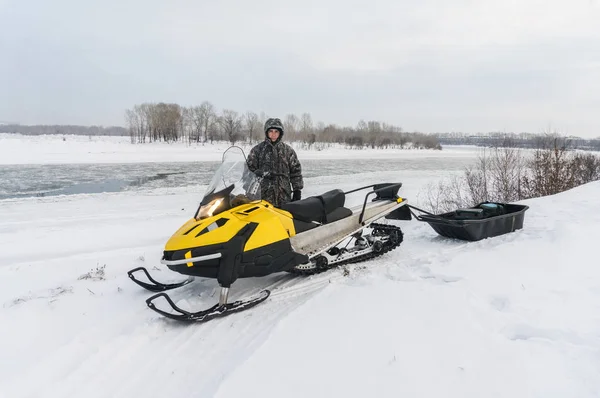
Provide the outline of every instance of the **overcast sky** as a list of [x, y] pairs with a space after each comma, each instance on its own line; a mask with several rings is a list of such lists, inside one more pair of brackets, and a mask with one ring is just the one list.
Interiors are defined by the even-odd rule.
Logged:
[[600, 2], [596, 0], [363, 0], [251, 0], [160, 0], [0, 0], [0, 121], [28, 124], [74, 124], [125, 125], [124, 111], [142, 102], [175, 102], [188, 107], [209, 100], [219, 109], [228, 108], [243, 112], [250, 110], [284, 118], [287, 113], [311, 112], [313, 120], [353, 126], [361, 119], [391, 122], [408, 131], [438, 132], [525, 131], [536, 133], [549, 130], [586, 137], [600, 137]]

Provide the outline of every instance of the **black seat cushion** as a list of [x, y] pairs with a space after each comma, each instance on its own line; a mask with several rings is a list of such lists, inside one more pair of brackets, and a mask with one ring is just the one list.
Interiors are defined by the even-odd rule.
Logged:
[[345, 195], [343, 191], [338, 189], [328, 191], [317, 197], [321, 199], [323, 203], [324, 208], [326, 215], [332, 212], [338, 208], [344, 206], [345, 202]]
[[345, 195], [343, 191], [339, 189], [335, 189], [318, 196], [308, 197], [308, 198], [293, 202], [289, 202], [281, 206], [281, 209], [290, 212], [294, 218], [306, 222], [316, 221], [321, 222], [326, 222], [326, 215], [332, 212], [338, 208], [344, 206], [345, 202]]
[[[353, 214], [352, 210], [345, 207], [339, 207], [332, 212], [326, 215], [325, 223], [331, 223], [342, 219], [350, 216]], [[317, 227], [322, 224], [311, 222], [306, 222], [297, 218], [293, 218], [293, 223], [295, 230], [296, 234], [302, 233]]]
[[333, 211], [326, 216], [326, 221], [327, 223], [331, 223], [342, 219], [350, 216], [354, 213], [349, 209], [345, 207], [339, 207]]
[[321, 201], [316, 197], [311, 197], [293, 202], [289, 202], [281, 206], [281, 209], [290, 212], [294, 218], [306, 222], [308, 222], [320, 220], [323, 214], [323, 206]]
[[293, 221], [295, 232], [297, 234], [310, 230], [319, 226], [320, 224], [312, 222], [305, 222], [294, 218]]

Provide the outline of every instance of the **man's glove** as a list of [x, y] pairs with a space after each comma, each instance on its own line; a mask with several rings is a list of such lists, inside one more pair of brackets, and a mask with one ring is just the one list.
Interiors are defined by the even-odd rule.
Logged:
[[292, 192], [294, 193], [293, 194], [292, 201], [296, 201], [301, 200], [301, 192], [300, 190], [296, 190]]

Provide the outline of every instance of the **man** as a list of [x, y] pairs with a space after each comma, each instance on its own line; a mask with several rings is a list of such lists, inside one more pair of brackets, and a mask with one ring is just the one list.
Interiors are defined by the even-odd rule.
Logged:
[[284, 130], [282, 122], [279, 118], [269, 118], [264, 124], [265, 140], [252, 148], [247, 159], [248, 168], [256, 174], [263, 177], [263, 181], [261, 185], [261, 199], [266, 200], [276, 207], [280, 207], [284, 204], [293, 201], [300, 200], [303, 187], [303, 179], [300, 162], [294, 149], [282, 141]]

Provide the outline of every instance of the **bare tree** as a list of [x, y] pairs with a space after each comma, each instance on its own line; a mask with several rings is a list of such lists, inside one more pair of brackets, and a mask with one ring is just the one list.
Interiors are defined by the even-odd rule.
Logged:
[[204, 112], [200, 106], [195, 106], [191, 108], [191, 129], [190, 140], [196, 142], [200, 142], [200, 141], [204, 134], [205, 129]]
[[224, 135], [229, 141], [234, 146], [235, 142], [241, 139], [241, 135], [242, 117], [235, 111], [226, 109], [222, 111], [222, 115], [219, 119], [222, 131]]
[[539, 147], [535, 151], [531, 160], [528, 162], [529, 170], [528, 174], [524, 176], [524, 187], [527, 191], [526, 196], [533, 197], [551, 195], [566, 190], [573, 186], [573, 179], [571, 175], [567, 149], [568, 145], [567, 141], [555, 136], [553, 137], [549, 136], [539, 140]]
[[125, 114], [126, 120], [127, 125], [129, 130], [131, 143], [140, 142], [142, 135], [142, 130], [143, 126], [142, 124], [141, 115], [134, 109], [130, 110], [126, 110]]
[[259, 140], [261, 129], [262, 125], [257, 114], [253, 112], [249, 111], [245, 113], [244, 118], [247, 134], [249, 139], [249, 143], [252, 145], [253, 139]]
[[465, 187], [465, 180], [459, 176], [453, 176], [445, 180], [441, 180], [436, 183], [431, 183], [426, 186], [425, 198], [420, 200], [425, 208], [434, 213], [438, 213], [448, 212], [465, 206], [472, 201], [468, 191]]
[[181, 117], [181, 107], [176, 104], [159, 103], [157, 104], [149, 104], [148, 108], [152, 129], [152, 139], [155, 141], [177, 141], [180, 135]]
[[523, 199], [522, 179], [525, 173], [525, 158], [519, 150], [508, 148], [493, 148], [490, 152], [485, 148], [479, 156], [476, 164], [466, 168], [462, 177], [454, 176], [448, 181], [441, 181], [435, 186], [429, 186], [426, 195], [426, 203], [433, 211], [450, 211], [457, 208], [470, 207], [482, 202], [491, 201], [505, 203]]
[[287, 114], [284, 120], [285, 134], [288, 141], [293, 141], [297, 140], [297, 134], [299, 129], [300, 123], [300, 119], [294, 114]]
[[181, 137], [183, 141], [187, 141], [189, 145], [193, 139], [194, 126], [193, 119], [193, 108], [189, 107], [182, 107], [181, 110], [181, 122], [180, 131], [182, 135]]
[[585, 184], [594, 181], [600, 180], [600, 157], [589, 153], [585, 154], [577, 153], [571, 158], [571, 173], [573, 176], [573, 184], [576, 186]]
[[381, 123], [377, 121], [369, 121], [367, 124], [368, 132], [367, 141], [371, 148], [375, 148], [377, 138], [381, 133], [382, 129], [381, 127]]
[[149, 103], [144, 103], [140, 105], [139, 110], [145, 122], [144, 136], [142, 137], [145, 139], [141, 142], [145, 142], [147, 136], [148, 141], [152, 143], [155, 138], [155, 124], [153, 118], [152, 110], [153, 104]]
[[208, 101], [204, 101], [200, 106], [199, 112], [200, 116], [201, 126], [204, 138], [205, 143], [208, 139], [208, 134], [212, 131], [214, 131], [217, 116], [214, 105]]
[[[316, 141], [316, 135], [314, 132], [313, 122], [310, 113], [302, 113], [300, 121], [300, 138], [306, 142], [312, 141], [312, 136]], [[311, 138], [308, 138], [310, 134]]]
[[490, 174], [492, 185], [493, 196], [491, 200], [503, 202], [508, 202], [518, 200], [522, 198], [522, 178], [524, 175], [524, 165], [525, 161], [521, 151], [517, 149], [505, 147], [506, 148], [494, 148], [491, 160]]

